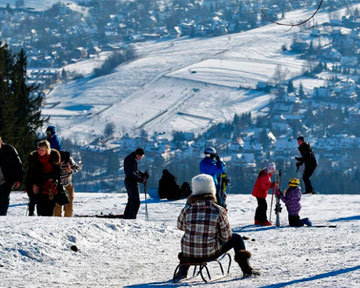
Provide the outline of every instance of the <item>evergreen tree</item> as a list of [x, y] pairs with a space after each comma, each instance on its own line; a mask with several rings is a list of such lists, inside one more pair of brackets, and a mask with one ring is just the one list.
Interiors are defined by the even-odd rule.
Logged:
[[298, 95], [300, 99], [303, 99], [305, 96], [305, 94], [302, 83], [300, 83], [299, 88], [298, 94], [300, 95]]
[[294, 90], [294, 86], [292, 80], [289, 80], [287, 88], [287, 92], [290, 93], [294, 92], [295, 88]]
[[15, 146], [26, 167], [27, 156], [35, 148], [35, 144], [38, 139], [36, 133], [47, 119], [42, 118], [40, 109], [43, 97], [41, 93], [36, 93], [37, 86], [27, 84], [26, 67], [27, 69], [27, 60], [24, 49], [17, 54], [13, 55], [7, 45], [0, 45], [0, 134], [4, 141]]

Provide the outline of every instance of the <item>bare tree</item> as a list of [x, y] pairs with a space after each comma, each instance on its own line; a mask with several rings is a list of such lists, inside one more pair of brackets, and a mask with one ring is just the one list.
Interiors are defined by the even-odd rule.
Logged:
[[323, 1], [324, 0], [320, 0], [320, 1], [316, 9], [312, 15], [304, 20], [302, 20], [296, 23], [291, 22], [291, 21], [287, 23], [285, 22], [280, 22], [276, 20], [271, 19], [266, 13], [264, 8], [261, 9], [261, 12], [265, 18], [269, 21], [278, 25], [291, 27], [300, 26], [306, 23], [312, 19], [313, 19], [320, 9], [322, 5]]

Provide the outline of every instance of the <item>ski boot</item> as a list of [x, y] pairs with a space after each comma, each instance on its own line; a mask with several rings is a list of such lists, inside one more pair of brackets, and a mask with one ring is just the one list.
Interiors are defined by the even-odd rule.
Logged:
[[305, 218], [301, 220], [303, 224], [304, 224], [310, 227], [312, 226], [312, 222], [308, 219], [310, 218]]

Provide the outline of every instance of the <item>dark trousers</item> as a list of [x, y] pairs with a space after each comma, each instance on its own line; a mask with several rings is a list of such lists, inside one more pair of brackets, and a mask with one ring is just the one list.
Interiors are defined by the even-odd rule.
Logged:
[[138, 183], [127, 179], [125, 179], [125, 186], [127, 190], [128, 196], [128, 202], [125, 209], [124, 214], [124, 219], [136, 219], [136, 218], [140, 205], [139, 187]]
[[[211, 261], [216, 259], [225, 253], [232, 249], [234, 249], [235, 255], [241, 250], [246, 250], [245, 244], [242, 238], [239, 234], [233, 234], [230, 240], [224, 243], [222, 246], [221, 250], [213, 256], [207, 259], [205, 259], [206, 262]], [[183, 273], [187, 274], [187, 272], [190, 266], [188, 265], [181, 265], [182, 274]]]
[[6, 183], [0, 186], [0, 216], [4, 216], [7, 215], [7, 211], [9, 206], [10, 200], [11, 185], [10, 185]]
[[35, 208], [35, 207], [38, 202], [39, 195], [33, 193], [32, 188], [27, 188], [27, 192], [29, 199], [28, 207], [29, 213], [28, 215], [30, 216], [34, 216]]
[[255, 220], [259, 220], [261, 222], [266, 222], [267, 220], [267, 214], [266, 216], [267, 208], [267, 203], [265, 198], [262, 198], [256, 197], [258, 204], [258, 206], [255, 213]]
[[312, 175], [316, 167], [317, 166], [305, 166], [305, 169], [302, 178], [304, 182], [305, 186], [305, 193], [310, 193], [314, 191], [313, 187], [311, 183], [310, 178]]
[[299, 227], [304, 226], [304, 224], [300, 219], [299, 215], [292, 215], [288, 214], [289, 225], [293, 227]]
[[49, 195], [40, 193], [41, 194], [38, 194], [37, 208], [37, 212], [38, 216], [53, 216], [53, 212], [55, 205], [55, 200], [53, 199], [49, 199]]
[[225, 242], [220, 251], [218, 254], [218, 256], [220, 256], [226, 252], [227, 252], [233, 248], [235, 253], [236, 254], [237, 254], [239, 250], [246, 250], [245, 244], [242, 238], [239, 234], [233, 234], [230, 240], [226, 242]]

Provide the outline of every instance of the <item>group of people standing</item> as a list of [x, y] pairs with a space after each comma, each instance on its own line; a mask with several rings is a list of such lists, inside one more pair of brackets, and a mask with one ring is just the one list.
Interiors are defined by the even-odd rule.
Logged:
[[[253, 189], [252, 194], [257, 199], [258, 205], [255, 214], [255, 225], [269, 226], [273, 224], [267, 219], [267, 204], [266, 199], [269, 189], [275, 189], [276, 183], [271, 181], [272, 176], [276, 170], [276, 166], [274, 162], [271, 162], [266, 168], [262, 169], [259, 173]], [[293, 178], [289, 180], [287, 189], [282, 194], [280, 188], [273, 192], [285, 203], [288, 211], [289, 224], [292, 226], [301, 226], [305, 225], [312, 226], [311, 222], [308, 218], [300, 219], [299, 212], [301, 208], [300, 200], [302, 194], [300, 184], [300, 180], [297, 178]], [[310, 178], [317, 166], [317, 161], [314, 153], [309, 143], [305, 142], [303, 136], [299, 136], [297, 139], [299, 152], [301, 153], [301, 157], [295, 157], [297, 170], [304, 164], [305, 167], [302, 178], [305, 185], [305, 194], [316, 194], [311, 183]]]
[[[49, 126], [46, 130], [46, 140], [42, 140], [37, 143], [37, 149], [29, 154], [28, 161], [28, 170], [26, 174], [25, 185], [25, 189], [29, 197], [28, 212], [29, 216], [35, 216], [35, 207], [37, 216], [62, 216], [62, 211], [64, 207], [64, 217], [71, 217], [73, 212], [74, 188], [72, 184], [72, 174], [77, 172], [82, 168], [74, 161], [69, 152], [61, 150], [61, 143], [56, 134], [56, 126]], [[16, 150], [13, 146], [3, 143], [0, 137], [0, 215], [6, 215], [8, 210], [11, 190], [19, 188], [23, 177], [23, 167], [22, 162]], [[61, 186], [67, 194], [69, 203], [63, 205], [56, 202], [56, 195]]]
[[[245, 276], [256, 275], [260, 274], [258, 270], [252, 268], [249, 262], [251, 254], [245, 247], [245, 243], [240, 235], [232, 233], [228, 219], [225, 202], [221, 203], [219, 199], [227, 199], [221, 194], [216, 175], [224, 172], [225, 165], [221, 161], [213, 147], [205, 149], [205, 157], [200, 164], [200, 175], [195, 176], [192, 180], [192, 193], [178, 218], [177, 227], [185, 232], [181, 240], [181, 252], [178, 256], [180, 263], [179, 268], [174, 276], [174, 281], [177, 282], [187, 277], [189, 266], [198, 263], [212, 261], [231, 249], [234, 249], [234, 258]], [[255, 215], [255, 224], [268, 226], [273, 224], [267, 219], [266, 212], [267, 208], [266, 197], [270, 188], [275, 189], [276, 183], [270, 180], [276, 170], [276, 163], [272, 162], [260, 171], [254, 186], [252, 194], [257, 198], [258, 204]], [[282, 194], [279, 188], [276, 193], [285, 204], [288, 211], [289, 225], [297, 227], [305, 225], [312, 226], [311, 222], [308, 218], [300, 219], [299, 214], [301, 207], [300, 202], [301, 194], [300, 181], [296, 177], [289, 180], [288, 188]], [[298, 169], [305, 162], [305, 169], [303, 176], [307, 194], [315, 194], [309, 179], [317, 165], [315, 156], [309, 144], [304, 142], [304, 138], [300, 135], [298, 141], [301, 157], [296, 157]]]
[[[192, 178], [191, 187], [186, 193], [187, 201], [178, 218], [177, 227], [185, 232], [181, 240], [181, 253], [179, 253], [180, 267], [174, 278], [175, 282], [187, 277], [187, 272], [191, 263], [200, 263], [214, 260], [232, 248], [234, 252], [234, 258], [245, 276], [261, 274], [257, 270], [252, 268], [249, 262], [251, 254], [246, 248], [243, 240], [240, 235], [232, 233], [227, 215], [226, 202], [226, 195], [221, 186], [221, 176], [225, 170], [225, 163], [221, 161], [215, 148], [209, 147], [204, 152], [205, 157], [201, 161], [199, 165], [200, 174]], [[37, 206], [37, 214], [41, 216], [62, 216], [62, 206], [56, 203], [55, 198], [58, 183], [64, 185], [70, 197], [70, 203], [65, 206], [65, 216], [72, 217], [73, 209], [74, 189], [72, 185], [72, 174], [77, 172], [80, 168], [67, 151], [62, 151], [60, 142], [56, 135], [55, 126], [49, 126], [47, 130], [47, 140], [43, 140], [37, 143], [37, 150], [30, 153], [29, 158], [29, 167], [25, 183], [30, 200], [29, 205], [29, 215], [34, 215], [35, 205]], [[0, 215], [6, 215], [9, 204], [9, 196], [11, 189], [17, 189], [20, 185], [23, 175], [22, 162], [15, 148], [2, 142], [0, 137]], [[125, 185], [128, 195], [128, 200], [123, 216], [118, 218], [131, 219], [136, 219], [140, 204], [140, 196], [139, 183], [146, 185], [149, 176], [147, 172], [143, 172], [138, 169], [138, 161], [142, 160], [145, 154], [143, 148], [138, 148], [124, 159]], [[266, 199], [269, 189], [276, 187], [276, 183], [271, 179], [276, 170], [276, 163], [272, 162], [259, 172], [252, 193], [256, 197], [258, 204], [255, 214], [255, 225], [272, 225], [266, 216], [267, 206]], [[288, 187], [282, 194], [280, 188], [275, 192], [286, 205], [289, 216], [289, 225], [294, 226], [312, 225], [308, 218], [303, 219], [299, 218], [301, 191], [299, 178], [291, 178]], [[304, 136], [297, 138], [301, 157], [296, 157], [298, 168], [305, 163], [305, 169], [303, 175], [306, 193], [315, 193], [311, 183], [310, 178], [317, 165], [315, 156], [309, 144], [304, 141]], [[163, 172], [167, 178], [176, 183], [176, 178], [169, 177], [170, 171]], [[176, 185], [167, 189], [180, 188]]]
[[[252, 268], [249, 262], [251, 255], [250, 251], [246, 250], [245, 243], [240, 235], [232, 233], [227, 216], [226, 201], [226, 194], [222, 191], [219, 179], [225, 170], [225, 163], [221, 161], [215, 148], [209, 147], [204, 152], [205, 157], [201, 161], [199, 165], [200, 174], [192, 178], [191, 193], [187, 198], [186, 204], [178, 217], [177, 227], [184, 232], [181, 242], [181, 251], [178, 256], [180, 263], [179, 268], [174, 276], [174, 281], [177, 282], [187, 277], [189, 267], [195, 263], [201, 263], [214, 260], [229, 250], [234, 249], [234, 258], [245, 276], [256, 275], [260, 274], [258, 270]], [[128, 201], [123, 218], [130, 219], [135, 219], [140, 204], [139, 197], [139, 183], [146, 184], [147, 179], [144, 173], [138, 170], [137, 161], [144, 157], [144, 150], [139, 148], [125, 158], [124, 164], [125, 176], [125, 184], [128, 194]], [[269, 189], [276, 187], [276, 183], [270, 180], [276, 170], [276, 163], [272, 162], [260, 171], [254, 186], [252, 194], [257, 198], [258, 204], [255, 215], [255, 225], [273, 225], [266, 217], [267, 206], [266, 199]], [[308, 218], [300, 219], [299, 214], [301, 207], [300, 202], [301, 194], [300, 181], [296, 178], [292, 178], [287, 189], [282, 194], [280, 188], [275, 192], [285, 204], [288, 211], [288, 217], [290, 226], [312, 225]], [[299, 150], [302, 156], [294, 158], [299, 162], [295, 163], [298, 168], [305, 163], [303, 178], [307, 193], [315, 193], [309, 179], [317, 165], [315, 156], [309, 144], [304, 142], [304, 137], [298, 137]], [[161, 197], [166, 189], [174, 189], [178, 191], [179, 187], [176, 183], [176, 179], [168, 170], [164, 170], [162, 178], [159, 182], [159, 193]], [[165, 178], [173, 185], [162, 186]]]

